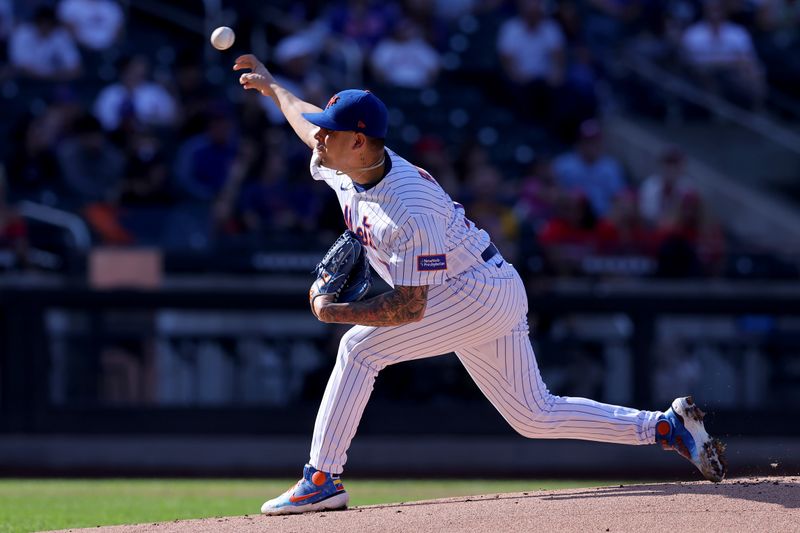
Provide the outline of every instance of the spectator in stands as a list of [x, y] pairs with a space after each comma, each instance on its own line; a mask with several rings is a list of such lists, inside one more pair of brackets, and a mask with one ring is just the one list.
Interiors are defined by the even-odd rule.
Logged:
[[228, 177], [214, 200], [212, 211], [214, 228], [216, 233], [231, 234], [247, 231], [247, 220], [237, 211], [239, 198], [242, 192], [242, 187], [254, 172], [260, 158], [272, 156], [272, 151], [268, 149], [260, 150], [262, 139], [268, 138], [269, 133], [263, 133], [261, 137], [243, 135], [239, 142], [238, 151], [231, 164]]
[[577, 42], [569, 51], [569, 61], [565, 73], [565, 80], [554, 103], [552, 130], [558, 133], [561, 139], [568, 143], [574, 142], [581, 123], [598, 115], [599, 101], [596, 87], [599, 76], [592, 53], [588, 47]]
[[758, 6], [755, 39], [760, 58], [764, 61], [768, 75], [771, 88], [775, 88], [796, 98], [800, 96], [800, 2], [793, 0], [761, 0]]
[[490, 157], [487, 148], [475, 137], [470, 137], [463, 143], [454, 163], [457, 175], [460, 181], [464, 182], [469, 174], [473, 169], [488, 165], [490, 164]]
[[673, 212], [664, 220], [660, 229], [658, 240], [660, 244], [658, 274], [663, 277], [693, 277], [720, 274], [724, 268], [726, 243], [724, 233], [709, 211], [702, 199], [696, 192], [688, 192], [683, 195]]
[[[57, 154], [62, 184], [56, 189], [59, 207], [78, 210], [85, 219], [99, 241], [108, 244], [132, 244], [136, 238], [121, 225], [118, 201], [123, 188], [126, 162], [125, 155], [111, 140], [95, 117], [78, 108], [81, 114], [75, 119], [64, 139], [58, 147]], [[47, 112], [69, 116], [74, 110], [68, 94], [64, 99], [49, 108]]]
[[96, 202], [115, 201], [119, 194], [122, 181], [125, 162], [124, 155], [108, 141], [100, 124], [95, 117], [87, 115], [82, 117], [76, 122], [73, 135], [62, 143], [58, 150], [58, 158], [61, 172], [70, 197], [67, 202], [80, 207], [85, 203]]
[[243, 185], [239, 199], [239, 208], [244, 226], [248, 232], [267, 236], [276, 232], [282, 232], [286, 235], [296, 235], [313, 231], [313, 221], [320, 208], [319, 197], [309, 193], [306, 187], [293, 182], [287, 171], [286, 160], [279, 150], [272, 149], [262, 161], [256, 171], [255, 179]]
[[77, 119], [85, 115], [86, 111], [82, 96], [79, 89], [75, 86], [69, 85], [57, 85], [50, 93], [49, 104], [44, 112], [46, 114], [52, 115], [52, 121], [50, 126], [55, 130], [52, 134], [55, 139], [61, 140], [64, 136], [70, 132]]
[[120, 81], [108, 86], [101, 91], [94, 104], [94, 112], [106, 130], [116, 130], [127, 116], [133, 116], [141, 125], [159, 127], [169, 127], [174, 125], [178, 117], [178, 106], [172, 95], [161, 85], [149, 79], [150, 64], [146, 57], [139, 55], [125, 58], [120, 63]]
[[264, 112], [264, 96], [255, 91], [245, 91], [237, 104], [237, 111], [236, 113], [239, 125], [238, 129], [240, 134], [243, 139], [250, 139], [256, 142], [260, 142], [264, 135], [273, 127], [270, 122], [268, 117]]
[[126, 163], [121, 191], [120, 204], [127, 206], [143, 206], [147, 207], [169, 205], [172, 200], [171, 194], [169, 189], [167, 160], [161, 140], [155, 133], [147, 129], [138, 129], [129, 133], [126, 139], [127, 143], [125, 147], [126, 157]]
[[108, 49], [118, 41], [125, 22], [122, 7], [114, 0], [61, 0], [58, 5], [57, 10], [60, 21], [71, 30], [72, 34], [80, 45], [90, 50], [99, 51]]
[[542, 248], [538, 236], [544, 225], [556, 215], [558, 202], [562, 194], [553, 174], [551, 157], [538, 156], [529, 166], [524, 173], [518, 188], [518, 199], [514, 207], [514, 211], [519, 223], [519, 245], [520, 259], [517, 265], [522, 271], [524, 277], [541, 273], [545, 265]]
[[330, 29], [336, 34], [346, 37], [355, 41], [366, 55], [381, 38], [390, 32], [393, 21], [399, 19], [400, 11], [394, 2], [385, 2], [378, 0], [341, 0], [328, 12], [327, 19]]
[[503, 70], [509, 85], [509, 91], [514, 99], [513, 107], [528, 116], [539, 119], [546, 118], [552, 104], [555, 89], [562, 85], [564, 78], [565, 60], [564, 37], [557, 23], [545, 15], [543, 0], [518, 0], [519, 15], [508, 20], [500, 27], [497, 43], [497, 48]]
[[609, 241], [603, 244], [605, 251], [612, 254], [643, 255], [650, 256], [655, 254], [656, 246], [656, 236], [655, 231], [647, 222], [640, 211], [636, 192], [632, 190], [626, 190], [617, 196], [612, 207], [608, 221], [613, 227], [613, 235], [610, 235]]
[[409, 19], [402, 19], [396, 25], [391, 35], [381, 40], [375, 47], [370, 58], [373, 74], [378, 81], [393, 86], [418, 89], [428, 87], [434, 84], [440, 69], [440, 58], [438, 53], [423, 37], [419, 28]]
[[502, 248], [504, 256], [512, 263], [516, 260], [518, 253], [517, 239], [519, 232], [518, 221], [512, 208], [513, 204], [513, 192], [508, 182], [504, 182], [503, 178], [497, 168], [488, 163], [484, 165], [473, 168], [466, 177], [463, 203], [470, 218], [477, 226], [483, 228], [492, 235], [498, 246]]
[[682, 43], [685, 59], [698, 80], [706, 89], [723, 95], [740, 104], [760, 107], [764, 96], [764, 82], [759, 61], [756, 56], [751, 38], [745, 28], [726, 20], [725, 8], [722, 0], [706, 0], [704, 8], [704, 19], [689, 27], [683, 35]]
[[519, 192], [519, 199], [515, 207], [515, 211], [522, 222], [530, 226], [537, 232], [555, 215], [557, 204], [562, 194], [553, 172], [551, 159], [547, 157], [539, 157], [530, 165], [521, 181]]
[[690, 181], [685, 174], [685, 155], [681, 149], [676, 146], [671, 146], [664, 150], [660, 159], [660, 168], [658, 172], [650, 176], [643, 181], [639, 189], [639, 208], [643, 217], [652, 227], [656, 227], [665, 217], [667, 213], [673, 213], [684, 195], [692, 190]]
[[754, 3], [758, 5], [756, 22], [759, 30], [772, 33], [776, 39], [789, 43], [796, 43], [799, 38], [797, 33], [800, 28], [800, 4], [795, 0], [761, 0]]
[[585, 0], [582, 16], [583, 14], [585, 32], [587, 43], [596, 54], [605, 60], [610, 58], [611, 52], [623, 42], [641, 14], [642, 8], [647, 4], [647, 0]]
[[266, 237], [272, 240], [282, 240], [287, 243], [296, 243], [297, 236], [312, 234], [316, 237], [320, 232], [320, 225], [316, 222], [322, 206], [317, 184], [305, 179], [302, 172], [295, 172], [290, 165], [286, 143], [291, 140], [280, 128], [264, 130], [262, 138], [244, 137], [239, 144], [239, 149], [224, 187], [217, 197], [214, 207], [215, 223], [220, 233], [244, 233], [259, 240]]
[[587, 257], [609, 247], [614, 242], [616, 235], [613, 225], [605, 219], [597, 216], [588, 197], [580, 191], [564, 192], [558, 200], [555, 216], [544, 224], [539, 233], [538, 238], [551, 269], [558, 275], [581, 274], [581, 262]]
[[27, 228], [24, 220], [13, 206], [8, 203], [7, 194], [7, 185], [4, 173], [0, 173], [0, 252], [10, 252], [13, 259], [9, 262], [12, 267], [23, 267], [27, 265], [28, 261], [28, 251]]
[[12, 130], [9, 140], [10, 145], [6, 162], [11, 192], [15, 193], [15, 199], [23, 198], [42, 202], [41, 195], [51, 194], [60, 187], [60, 170], [55, 147], [63, 126], [51, 108], [38, 116], [28, 115]]
[[553, 19], [558, 23], [564, 37], [565, 43], [569, 46], [579, 43], [583, 43], [584, 39], [584, 19], [577, 4], [576, 0], [563, 0], [554, 5]]
[[461, 186], [450, 153], [441, 137], [434, 134], [425, 134], [413, 146], [414, 156], [413, 160], [418, 162], [419, 166], [431, 174], [449, 195], [454, 198], [460, 198], [460, 192]]
[[442, 51], [446, 49], [450, 33], [446, 22], [437, 11], [435, 3], [429, 0], [404, 0], [403, 5], [405, 15], [420, 29], [422, 37], [437, 50]]
[[223, 108], [215, 108], [209, 111], [205, 132], [187, 140], [179, 147], [175, 162], [175, 175], [178, 192], [182, 199], [206, 202], [212, 201], [220, 192], [229, 176], [232, 164], [238, 151], [238, 144], [233, 131], [233, 123], [231, 118]]
[[54, 9], [45, 5], [36, 9], [32, 23], [22, 23], [12, 33], [9, 45], [9, 58], [11, 63], [22, 76], [49, 81], [67, 81], [79, 76], [81, 69], [81, 56], [69, 32], [59, 24]]
[[275, 47], [275, 60], [278, 65], [281, 78], [292, 83], [311, 95], [324, 93], [322, 76], [312, 68], [321, 51], [323, 40], [318, 34], [311, 30], [307, 30], [292, 35], [281, 40]]
[[754, 2], [757, 6], [757, 15], [756, 19], [759, 29], [770, 31], [784, 31], [788, 32], [800, 27], [800, 4], [795, 0], [758, 0]]
[[[202, 56], [195, 50], [191, 48], [184, 48], [177, 55], [175, 64], [173, 68], [174, 76], [174, 93], [180, 103], [181, 109], [179, 117], [178, 137], [187, 138], [202, 132], [205, 126], [205, 113], [211, 104], [216, 90], [212, 89], [206, 78], [204, 65]], [[252, 92], [256, 98], [260, 95], [256, 92]]]
[[554, 104], [552, 130], [557, 133], [562, 141], [572, 144], [575, 140], [578, 128], [582, 122], [597, 115], [599, 106], [597, 90], [597, 84], [601, 70], [595, 54], [586, 42], [585, 20], [582, 14], [581, 8], [575, 0], [563, 0], [554, 5], [553, 18], [558, 24], [564, 36], [565, 46], [564, 84], [559, 90]]
[[[326, 102], [329, 96], [324, 79], [316, 69], [312, 68], [320, 52], [321, 42], [313, 32], [303, 31], [285, 38], [280, 41], [275, 48], [275, 60], [278, 66], [275, 77], [280, 84], [306, 101], [320, 104]], [[270, 97], [262, 97], [261, 101], [272, 124], [284, 124], [286, 119]]]
[[625, 184], [622, 168], [615, 158], [606, 153], [600, 125], [596, 120], [588, 120], [581, 124], [579, 131], [579, 139], [575, 150], [563, 154], [554, 161], [553, 168], [559, 185], [566, 190], [585, 193], [598, 217], [606, 217], [614, 199], [624, 188]]

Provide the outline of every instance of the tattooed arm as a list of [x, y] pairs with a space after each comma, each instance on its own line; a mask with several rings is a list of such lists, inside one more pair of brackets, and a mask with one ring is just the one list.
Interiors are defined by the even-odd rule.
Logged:
[[428, 286], [397, 286], [392, 290], [369, 299], [357, 302], [345, 303], [334, 303], [331, 296], [316, 297], [312, 303], [314, 307], [313, 312], [323, 322], [334, 323], [355, 324], [369, 326], [396, 326], [421, 320], [424, 314], [427, 304]]

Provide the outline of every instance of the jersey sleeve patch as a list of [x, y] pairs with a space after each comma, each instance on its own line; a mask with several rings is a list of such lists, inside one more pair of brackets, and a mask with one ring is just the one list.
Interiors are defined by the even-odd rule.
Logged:
[[429, 271], [446, 270], [447, 268], [446, 254], [439, 254], [437, 255], [421, 255], [417, 256], [417, 271]]

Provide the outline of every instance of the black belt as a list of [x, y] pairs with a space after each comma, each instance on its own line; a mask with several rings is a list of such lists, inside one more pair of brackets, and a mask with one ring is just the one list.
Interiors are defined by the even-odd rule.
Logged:
[[499, 253], [499, 252], [495, 245], [491, 243], [481, 254], [481, 258], [486, 262], [487, 262], [493, 257]]

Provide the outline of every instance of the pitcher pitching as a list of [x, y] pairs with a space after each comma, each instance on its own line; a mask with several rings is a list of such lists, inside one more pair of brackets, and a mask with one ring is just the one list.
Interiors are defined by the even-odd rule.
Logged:
[[311, 304], [314, 315], [323, 322], [355, 325], [341, 338], [337, 358], [316, 419], [309, 460], [296, 486], [263, 504], [261, 513], [272, 515], [346, 508], [349, 498], [340, 478], [350, 446], [379, 372], [387, 365], [454, 352], [485, 396], [517, 432], [528, 438], [575, 439], [633, 445], [660, 444], [690, 460], [709, 481], [721, 481], [725, 475], [724, 446], [705, 432], [702, 413], [690, 398], [677, 398], [666, 412], [640, 410], [551, 394], [543, 382], [530, 341], [527, 321], [528, 301], [521, 277], [492, 243], [488, 233], [476, 226], [430, 175], [383, 145], [387, 132], [387, 109], [377, 96], [365, 90], [344, 90], [333, 96], [324, 110], [304, 101], [281, 86], [257, 58], [249, 54], [237, 58], [233, 70], [245, 70], [239, 80], [244, 89], [254, 89], [272, 98], [301, 140], [312, 150], [310, 170], [314, 179], [324, 181], [337, 195], [347, 227], [359, 238], [371, 266], [393, 289], [364, 301], [336, 302], [336, 295], [312, 291]]

